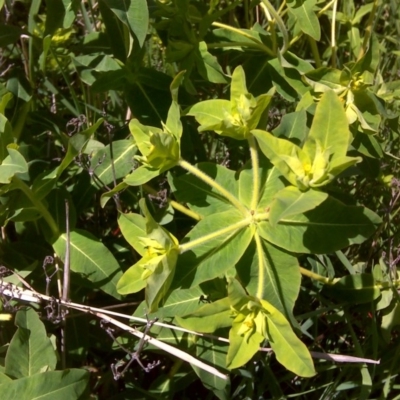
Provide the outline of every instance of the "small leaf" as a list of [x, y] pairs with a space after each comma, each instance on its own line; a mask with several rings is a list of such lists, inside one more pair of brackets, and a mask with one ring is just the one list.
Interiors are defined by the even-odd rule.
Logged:
[[7, 150], [9, 154], [3, 161], [0, 167], [0, 183], [7, 184], [11, 182], [13, 175], [20, 173], [24, 173], [28, 171], [28, 165], [24, 158], [19, 151], [9, 147], [8, 146]]
[[274, 351], [278, 361], [287, 369], [302, 377], [311, 377], [316, 374], [311, 356], [307, 348], [294, 333], [289, 323], [283, 315], [268, 302], [261, 300], [262, 305], [266, 313], [265, 313], [267, 320], [267, 333], [270, 345]]
[[292, 0], [288, 2], [289, 11], [295, 15], [300, 30], [307, 34], [317, 41], [321, 40], [320, 39], [321, 33], [319, 21], [317, 16], [313, 9], [316, 3], [316, 0], [300, 0], [296, 1]]
[[138, 239], [146, 236], [146, 219], [142, 215], [134, 213], [120, 213], [118, 220], [118, 224], [122, 234], [129, 244], [143, 257], [146, 251], [143, 243]]
[[229, 339], [230, 343], [228, 351], [226, 363], [228, 368], [231, 369], [239, 368], [245, 364], [259, 351], [260, 345], [264, 338], [261, 334], [256, 331], [251, 334], [248, 338], [243, 336], [239, 332], [240, 327], [241, 329], [242, 321], [237, 321], [239, 322], [234, 323], [229, 333]]
[[218, 329], [231, 326], [233, 321], [232, 314], [230, 307], [230, 302], [228, 298], [223, 298], [223, 299], [204, 305], [191, 314], [181, 317], [176, 318], [178, 324], [187, 329], [198, 332], [209, 333], [213, 333]]
[[120, 0], [103, 0], [106, 4], [111, 9], [121, 22], [127, 26], [134, 33], [138, 40], [140, 47], [142, 47], [147, 34], [149, 21], [149, 16], [147, 4], [147, 0], [136, 0], [132, 1]]
[[81, 132], [77, 133], [69, 139], [67, 153], [64, 158], [59, 167], [57, 173], [58, 178], [62, 173], [74, 159], [77, 156], [82, 152], [90, 139], [90, 138], [97, 130], [103, 122], [103, 118], [100, 118], [89, 128]]

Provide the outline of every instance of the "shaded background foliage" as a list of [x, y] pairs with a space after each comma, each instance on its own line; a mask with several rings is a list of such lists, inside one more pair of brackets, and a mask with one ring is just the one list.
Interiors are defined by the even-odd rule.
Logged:
[[[133, 157], [138, 152], [127, 127], [130, 118], [137, 118], [142, 124], [161, 127], [171, 103], [170, 84], [178, 71], [186, 70], [178, 98], [183, 111], [200, 100], [229, 97], [230, 75], [241, 64], [246, 74], [248, 90], [256, 97], [274, 87], [276, 91], [263, 125], [278, 136], [286, 115], [301, 108], [312, 114], [315, 106], [309, 97], [311, 86], [317, 98], [328, 87], [340, 90], [340, 85], [354, 92], [353, 136], [351, 155], [362, 156], [362, 162], [352, 167], [327, 188], [330, 194], [348, 204], [361, 204], [377, 212], [384, 221], [369, 241], [327, 255], [300, 255], [300, 266], [328, 279], [371, 272], [384, 289], [371, 301], [371, 284], [363, 282], [360, 290], [350, 290], [346, 282], [339, 294], [318, 280], [304, 278], [294, 312], [308, 347], [313, 350], [381, 360], [379, 365], [337, 363], [316, 361], [317, 376], [309, 379], [300, 378], [283, 368], [270, 353], [258, 353], [248, 365], [233, 371], [228, 388], [213, 387], [207, 377], [196, 374], [191, 367], [149, 346], [140, 356], [145, 363], [157, 360], [162, 364], [148, 374], [135, 362], [122, 380], [115, 381], [109, 366], [126, 356], [97, 321], [78, 314], [68, 320], [67, 361], [82, 397], [115, 398], [395, 398], [400, 397], [398, 376], [400, 345], [397, 327], [399, 323], [397, 265], [399, 260], [398, 209], [399, 192], [398, 169], [399, 53], [400, 9], [398, 1], [271, 1], [289, 31], [289, 51], [282, 62], [277, 53], [286, 43], [277, 23], [269, 23], [258, 1], [198, 1], [192, 0], [154, 1], [0, 1], [0, 112], [0, 161], [8, 156], [7, 147], [16, 142], [30, 169], [21, 164], [20, 179], [29, 183], [36, 204], [20, 190], [9, 190], [8, 185], [0, 186], [0, 216], [3, 234], [0, 243], [1, 265], [25, 278], [40, 293], [58, 294], [55, 275], [46, 283], [57, 262], [43, 263], [53, 252], [54, 237], [66, 232], [65, 199], [70, 209], [71, 242], [88, 253], [98, 243], [93, 264], [74, 259], [70, 295], [73, 301], [100, 307], [122, 306], [125, 312], [143, 316], [143, 292], [121, 299], [115, 288], [119, 275], [140, 258], [122, 236], [117, 222], [118, 210], [139, 212], [138, 201], [144, 197], [155, 219], [181, 240], [194, 225], [191, 219], [167, 205], [165, 196], [170, 190], [164, 175], [151, 182], [151, 196], [141, 188], [129, 187], [101, 208], [101, 195], [109, 191], [137, 165]], [[209, 132], [199, 135], [194, 119], [183, 117], [182, 157], [193, 163], [209, 161], [240, 171], [248, 160], [247, 144]], [[13, 370], [10, 351], [23, 329], [42, 329], [36, 313], [23, 309], [18, 317], [18, 332], [12, 322], [1, 322], [2, 364], [0, 385], [25, 376]], [[56, 361], [49, 355], [41, 367], [54, 374], [54, 383], [59, 381]], [[53, 216], [57, 227], [51, 231], [37, 202]], [[59, 335], [58, 325], [44, 323], [53, 343]], [[222, 290], [205, 282], [197, 296]], [[343, 72], [339, 77], [320, 69], [327, 65]], [[179, 343], [189, 351], [196, 352], [190, 338]], [[48, 338], [43, 332], [38, 343], [49, 350]], [[6, 312], [20, 306], [3, 300]], [[132, 349], [137, 343], [116, 332]], [[332, 47], [332, 22], [334, 18], [336, 46]], [[159, 338], [170, 336], [170, 332], [160, 330]], [[97, 274], [108, 258], [107, 270]], [[173, 170], [175, 180], [184, 172]], [[18, 359], [23, 353], [15, 343]], [[364, 55], [363, 62], [351, 66]], [[332, 8], [338, 2], [336, 15]]]

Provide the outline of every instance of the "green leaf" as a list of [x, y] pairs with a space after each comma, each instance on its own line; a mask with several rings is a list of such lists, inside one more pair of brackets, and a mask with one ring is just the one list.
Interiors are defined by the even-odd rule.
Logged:
[[0, 26], [0, 47], [4, 48], [9, 45], [14, 43], [17, 42], [22, 34], [26, 34], [26, 31], [16, 26], [10, 25], [11, 24], [6, 24], [3, 22]]
[[187, 329], [198, 332], [209, 333], [213, 333], [218, 329], [231, 326], [233, 321], [232, 314], [230, 307], [230, 302], [228, 298], [224, 298], [214, 302], [204, 305], [196, 310], [194, 313], [181, 317], [175, 317], [178, 324]]
[[327, 295], [340, 302], [341, 303], [368, 303], [377, 299], [380, 295], [380, 289], [376, 284], [372, 274], [362, 273], [364, 274], [346, 275], [332, 285], [325, 285], [323, 288], [323, 294]]
[[227, 79], [216, 57], [210, 54], [207, 49], [207, 44], [204, 42], [199, 42], [199, 46], [198, 51], [195, 51], [195, 59], [198, 71], [203, 78], [211, 82], [216, 83], [226, 83]]
[[319, 21], [317, 16], [313, 9], [316, 4], [316, 0], [292, 0], [287, 3], [290, 11], [296, 18], [300, 30], [307, 34], [317, 41], [321, 40], [320, 39], [321, 33]]
[[149, 16], [147, 4], [146, 0], [103, 0], [106, 4], [111, 9], [121, 22], [127, 26], [134, 33], [138, 40], [140, 46], [142, 47], [147, 34], [149, 21]]
[[[228, 344], [214, 339], [203, 337], [199, 337], [196, 342], [196, 357], [204, 362], [217, 367], [221, 370], [226, 368], [226, 357], [228, 346]], [[229, 389], [229, 379], [223, 379], [193, 365], [192, 367], [206, 388], [213, 391], [219, 399], [228, 400], [231, 396], [223, 389]]]
[[[82, 230], [70, 231], [70, 264], [71, 270], [82, 275], [85, 278], [92, 282], [92, 287], [100, 289], [114, 297], [120, 300], [121, 296], [118, 293], [116, 287], [118, 281], [122, 275], [119, 264], [107, 247], [91, 234]], [[53, 245], [54, 250], [63, 261], [65, 260], [66, 242], [66, 234], [62, 234]]]
[[201, 126], [197, 129], [201, 132], [209, 130], [216, 130], [219, 134], [221, 132], [222, 122], [224, 118], [224, 112], [230, 113], [231, 109], [231, 105], [230, 101], [222, 99], [213, 99], [200, 102], [193, 105], [187, 115], [194, 116], [196, 120]]
[[347, 117], [342, 104], [337, 95], [331, 89], [323, 94], [320, 101], [317, 106], [312, 125], [308, 136], [303, 148], [308, 154], [310, 159], [314, 159], [316, 151], [316, 143], [319, 142], [323, 150], [328, 149], [331, 156], [330, 163], [337, 158], [345, 156], [350, 142], [351, 136], [348, 125]]
[[267, 326], [267, 331], [269, 342], [275, 353], [277, 359], [284, 367], [298, 375], [304, 377], [311, 377], [316, 374], [311, 356], [307, 348], [294, 333], [289, 323], [283, 315], [274, 307], [266, 301], [261, 300], [262, 306], [266, 310]]
[[114, 181], [114, 178], [119, 179], [126, 176], [133, 168], [133, 156], [137, 153], [137, 148], [132, 140], [118, 140], [112, 142], [112, 153], [113, 157], [111, 157], [111, 153], [110, 144], [101, 149], [93, 153], [90, 164], [91, 168], [96, 176], [97, 177], [92, 179], [92, 184], [97, 186], [102, 185], [108, 185]]
[[259, 351], [260, 345], [264, 338], [261, 334], [256, 331], [251, 334], [248, 338], [243, 336], [244, 335], [239, 334], [239, 330], [242, 324], [242, 321], [236, 321], [233, 325], [229, 333], [229, 341], [230, 343], [227, 355], [226, 363], [228, 368], [231, 369], [239, 368], [245, 364]]
[[77, 133], [69, 139], [67, 153], [59, 167], [57, 173], [58, 178], [62, 173], [74, 159], [77, 156], [82, 152], [90, 139], [90, 138], [97, 130], [103, 122], [103, 118], [100, 118], [89, 128], [81, 132]]
[[305, 140], [308, 134], [309, 130], [307, 126], [307, 114], [305, 110], [298, 111], [283, 115], [281, 122], [272, 132], [276, 137], [283, 137], [291, 140], [298, 145], [302, 144]]
[[15, 320], [15, 324], [18, 328], [11, 341], [7, 353], [5, 363], [5, 373], [16, 379], [31, 376], [43, 372], [54, 370], [57, 363], [57, 357], [55, 351], [51, 342], [47, 335], [44, 325], [40, 320], [36, 311], [30, 308], [17, 311]]
[[300, 191], [299, 189], [293, 186], [289, 186], [278, 192], [271, 203], [269, 213], [269, 221], [272, 227], [275, 227], [278, 222], [282, 219], [290, 216], [300, 214], [313, 209], [327, 199], [328, 194], [314, 190], [309, 190], [305, 192]]
[[295, 186], [297, 185], [296, 174], [294, 173], [294, 169], [288, 162], [288, 157], [292, 156], [293, 157], [299, 159], [299, 169], [298, 174], [300, 175], [304, 169], [300, 159], [301, 158], [305, 159], [305, 156], [300, 148], [288, 140], [283, 139], [279, 139], [265, 131], [259, 130], [253, 130], [252, 133], [256, 138], [261, 150], [264, 154], [284, 176], [291, 184]]
[[160, 175], [160, 170], [157, 168], [153, 168], [149, 166], [145, 165], [141, 165], [140, 167], [136, 169], [130, 174], [125, 177], [124, 182], [123, 180], [124, 185], [134, 186], [138, 186], [144, 184], [148, 182], [152, 179]]
[[[199, 243], [179, 256], [177, 268], [177, 278], [174, 286], [179, 285], [183, 287], [195, 286], [201, 283], [215, 278], [221, 275], [234, 266], [241, 257], [249, 244], [253, 234], [251, 227], [239, 228], [230, 230], [229, 227], [243, 220], [243, 216], [236, 209], [231, 209], [220, 213], [209, 216], [201, 220], [189, 234], [184, 238], [181, 248], [186, 244], [190, 246], [190, 242], [199, 241]], [[215, 236], [214, 233], [226, 229], [226, 233]], [[206, 240], [201, 240], [208, 235], [214, 235]]]
[[37, 374], [5, 383], [1, 384], [2, 396], [2, 400], [37, 400], [70, 399], [78, 399], [85, 392], [89, 379], [89, 372], [83, 369], [68, 369], [61, 371], [51, 371]]
[[258, 253], [255, 241], [253, 241], [237, 264], [236, 268], [240, 281], [250, 295], [255, 297], [260, 286], [262, 287], [262, 299], [266, 300], [270, 303], [289, 319], [294, 323], [293, 310], [294, 305], [299, 293], [301, 281], [301, 276], [297, 258], [286, 252], [265, 241], [262, 241], [262, 251]]
[[[168, 180], [170, 185], [175, 196], [179, 202], [188, 204], [189, 208], [202, 216], [206, 216], [232, 209], [232, 206], [224, 196], [201, 180], [191, 174], [180, 175], [179, 177], [168, 174]], [[216, 181], [233, 195], [238, 196], [239, 189], [237, 180], [235, 176], [235, 172], [223, 166], [214, 163], [204, 162], [197, 165], [198, 168]]]
[[120, 213], [118, 220], [118, 224], [122, 234], [129, 244], [143, 257], [146, 251], [144, 244], [138, 239], [141, 238], [146, 237], [146, 219], [142, 215], [134, 213]]
[[[170, 317], [183, 316], [192, 313], [202, 305], [201, 296], [205, 296], [205, 292], [198, 286], [188, 289], [184, 289], [172, 290], [162, 307], [161, 307], [155, 312], [149, 314], [149, 318], [153, 318], [157, 317], [161, 319]], [[143, 307], [147, 307], [144, 302], [142, 307], [142, 305], [137, 308], [134, 315], [143, 317]]]
[[5, 158], [0, 166], [0, 183], [7, 184], [11, 182], [13, 175], [20, 173], [24, 173], [28, 171], [28, 165], [24, 158], [19, 151], [9, 147], [7, 149], [9, 155]]
[[268, 222], [260, 222], [258, 225], [259, 232], [262, 237], [268, 241], [284, 249], [295, 252], [302, 253], [311, 253], [324, 254], [339, 250], [352, 244], [356, 244], [361, 243], [365, 240], [375, 231], [381, 220], [376, 214], [367, 208], [356, 206], [347, 206], [335, 199], [328, 197], [328, 199], [314, 209], [303, 214], [292, 216], [280, 221], [276, 227], [272, 228]]
[[[13, 143], [14, 141], [12, 126], [8, 120], [4, 115], [0, 114], [0, 163], [2, 163], [5, 158], [9, 155], [7, 148], [8, 145]], [[5, 96], [3, 96], [2, 100], [6, 98], [7, 96], [9, 100], [13, 97], [11, 93], [9, 93]], [[6, 104], [9, 101], [5, 101]]]

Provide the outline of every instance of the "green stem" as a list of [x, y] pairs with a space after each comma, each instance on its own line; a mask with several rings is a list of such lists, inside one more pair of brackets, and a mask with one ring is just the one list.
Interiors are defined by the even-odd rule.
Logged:
[[[188, 216], [198, 221], [200, 221], [203, 217], [199, 214], [191, 210], [177, 202], [169, 198], [166, 198], [167, 202], [175, 209]], [[153, 195], [157, 195], [158, 192], [153, 188], [147, 184], [143, 184], [145, 185], [142, 185], [144, 190], [148, 193], [149, 193]]]
[[194, 175], [210, 186], [216, 190], [230, 202], [234, 206], [246, 216], [249, 214], [247, 208], [241, 204], [239, 200], [233, 195], [209, 176], [200, 170], [196, 167], [181, 158], [177, 164]]
[[258, 204], [260, 187], [259, 166], [259, 160], [257, 148], [257, 144], [253, 135], [250, 135], [248, 139], [252, 164], [253, 176], [253, 187], [251, 205], [251, 210], [254, 211], [256, 210]]
[[264, 265], [262, 261], [264, 258], [264, 252], [262, 247], [262, 243], [259, 235], [256, 231], [254, 235], [257, 250], [258, 262], [258, 279], [257, 294], [257, 298], [262, 299], [264, 294], [265, 280], [265, 270]]
[[[260, 4], [265, 12], [268, 11], [272, 16], [275, 20], [282, 34], [283, 40], [283, 46], [281, 50], [280, 51], [281, 54], [284, 54], [287, 50], [289, 46], [289, 37], [288, 32], [283, 21], [278, 13], [268, 0], [263, 0]], [[267, 18], [268, 18], [267, 12], [266, 14]]]
[[13, 182], [28, 198], [37, 209], [42, 216], [46, 221], [55, 237], [59, 236], [59, 230], [57, 224], [51, 215], [48, 210], [41, 201], [37, 198], [29, 187], [21, 180], [15, 176], [13, 178]]
[[251, 223], [252, 219], [249, 217], [236, 223], [212, 233], [186, 243], [179, 246], [180, 254], [192, 249], [195, 247], [207, 242], [219, 236], [228, 234], [229, 233], [234, 233], [242, 228], [246, 227]]
[[358, 61], [363, 57], [366, 52], [372, 32], [372, 27], [374, 20], [375, 15], [377, 11], [378, 7], [379, 0], [374, 0], [373, 7], [369, 16], [366, 26], [365, 33], [362, 46], [359, 53], [357, 60]]
[[263, 51], [272, 56], [276, 56], [275, 55], [269, 48], [264, 45], [259, 43], [243, 42], [235, 42], [231, 41], [233, 42], [228, 42], [208, 43], [206, 48], [211, 49], [215, 48], [236, 47], [245, 47], [258, 49]]
[[308, 39], [315, 62], [316, 69], [322, 67], [321, 59], [320, 58], [318, 48], [316, 44], [316, 40], [309, 36], [308, 35]]
[[328, 285], [332, 285], [337, 281], [335, 280], [337, 279], [333, 280], [330, 279], [315, 273], [309, 270], [302, 267], [300, 267], [300, 271], [302, 275], [306, 276], [312, 279]]
[[336, 38], [336, 22], [337, 6], [337, 2], [336, 0], [333, 4], [332, 16], [331, 37], [332, 60], [332, 67], [336, 69], [337, 63], [337, 56], [336, 51], [337, 53]]

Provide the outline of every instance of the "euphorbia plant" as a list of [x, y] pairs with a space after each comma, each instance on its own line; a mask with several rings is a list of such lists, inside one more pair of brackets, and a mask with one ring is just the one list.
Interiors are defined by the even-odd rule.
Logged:
[[[134, 214], [120, 215], [120, 226], [123, 234], [144, 258], [123, 274], [118, 285], [120, 293], [125, 294], [145, 288], [147, 306], [150, 312], [165, 316], [174, 316], [179, 324], [189, 329], [210, 333], [220, 329], [229, 329], [229, 346], [224, 367], [237, 368], [249, 361], [264, 341], [269, 342], [278, 360], [288, 369], [301, 376], [312, 376], [315, 372], [309, 351], [292, 330], [296, 324], [293, 308], [299, 292], [301, 275], [297, 257], [299, 253], [329, 253], [354, 243], [360, 243], [372, 234], [381, 219], [371, 211], [361, 206], [347, 206], [322, 190], [348, 167], [361, 160], [346, 154], [352, 139], [343, 105], [333, 91], [327, 91], [318, 102], [309, 132], [294, 143], [290, 134], [283, 138], [277, 137], [258, 126], [273, 94], [260, 95], [256, 98], [247, 91], [244, 72], [239, 66], [232, 75], [230, 100], [214, 99], [195, 104], [188, 113], [200, 123], [200, 131], [212, 130], [221, 135], [249, 142], [250, 161], [239, 172], [232, 171], [223, 166], [207, 162], [192, 165], [181, 158], [178, 150], [181, 133], [176, 93], [178, 78], [172, 83], [173, 101], [163, 132], [145, 127], [134, 121], [129, 125], [141, 152], [143, 165], [124, 180], [125, 184], [137, 184], [148, 180], [149, 164], [156, 175], [176, 166], [182, 166], [189, 173], [184, 175], [168, 174], [168, 180], [174, 196], [181, 204], [181, 210], [199, 221], [180, 242], [155, 222], [142, 201], [143, 217]], [[172, 139], [174, 151], [156, 136], [169, 134]], [[182, 307], [178, 297], [192, 292], [192, 299]], [[211, 303], [203, 305], [199, 304], [199, 292], [210, 297]], [[303, 125], [291, 129], [306, 132]], [[143, 142], [150, 136], [150, 145]]]

